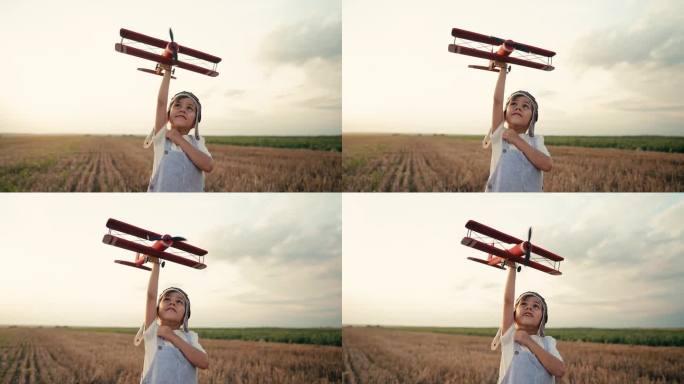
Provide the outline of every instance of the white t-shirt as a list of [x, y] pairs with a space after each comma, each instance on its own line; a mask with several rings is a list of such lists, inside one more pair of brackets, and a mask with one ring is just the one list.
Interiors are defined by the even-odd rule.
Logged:
[[[158, 338], [158, 332], [159, 326], [158, 321], [155, 321], [142, 333], [145, 347], [145, 353], [142, 377], [145, 377], [155, 357], [159, 343], [165, 343], [162, 345], [176, 348], [172, 343], [162, 338]], [[179, 329], [177, 329], [173, 332], [195, 348], [205, 353], [207, 353], [200, 344], [197, 333], [193, 331], [188, 331], [189, 339], [183, 331]], [[136, 335], [135, 345], [139, 345], [140, 341]], [[140, 330], [143, 331], [144, 323]]]
[[[502, 139], [504, 122], [502, 121], [500, 124], [491, 135], [490, 140], [491, 140], [492, 154], [490, 165], [490, 176], [493, 174], [497, 166], [503, 150], [503, 137]], [[549, 151], [545, 146], [543, 136], [539, 135], [535, 135], [534, 137], [531, 137], [526, 133], [518, 135], [530, 145], [545, 155], [550, 157]], [[520, 150], [513, 145], [510, 145], [511, 150], [518, 151]]]
[[[163, 127], [152, 137], [151, 144], [153, 144], [154, 153], [154, 157], [152, 175], [155, 175], [158, 166], [164, 154], [167, 127]], [[198, 143], [198, 149], [210, 157], [212, 157], [206, 146], [204, 137], [201, 135]], [[172, 142], [170, 144], [172, 151], [183, 151], [179, 146]], [[183, 135], [183, 138], [187, 141], [192, 144], [190, 137], [190, 135]], [[145, 143], [145, 147], [149, 147], [149, 136]]]
[[[500, 341], [502, 352], [502, 354], [499, 371], [499, 383], [503, 380], [511, 364], [515, 352], [514, 347], [514, 342], [515, 326], [511, 325], [505, 333], [501, 336]], [[546, 339], [549, 349], [545, 350], [562, 361], [563, 360], [559, 352], [556, 347], [556, 340], [550, 336], [546, 336], [542, 337], [537, 335], [529, 335], [532, 339], [544, 349], [544, 339]], [[520, 343], [520, 348], [525, 351], [529, 351], [529, 349], [521, 344]]]

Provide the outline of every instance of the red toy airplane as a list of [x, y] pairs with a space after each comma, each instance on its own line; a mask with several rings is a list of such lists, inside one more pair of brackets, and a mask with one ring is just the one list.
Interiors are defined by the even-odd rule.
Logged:
[[[456, 28], [452, 28], [452, 35], [454, 38], [454, 44], [449, 44], [448, 48], [450, 52], [472, 56], [490, 60], [489, 66], [469, 65], [470, 68], [486, 70], [497, 72], [500, 71], [492, 65], [494, 61], [510, 63], [542, 70], [551, 71], [555, 68], [552, 65], [552, 58], [556, 53], [552, 51], [491, 36], [488, 36]], [[516, 52], [516, 58], [510, 55]], [[498, 47], [496, 51], [493, 48]]]
[[[115, 260], [115, 262], [121, 264], [146, 270], [151, 270], [151, 268], [142, 265], [148, 261], [148, 256], [155, 257], [198, 269], [203, 269], [207, 267], [203, 262], [207, 251], [186, 243], [184, 238], [180, 237], [173, 237], [169, 235], [161, 235], [111, 218], [106, 222], [106, 227], [109, 228], [109, 233], [103, 236], [103, 243], [129, 250], [137, 253], [136, 258], [134, 262], [119, 260]], [[191, 258], [184, 257], [164, 251], [170, 247], [189, 253]], [[120, 232], [120, 235], [125, 234], [140, 238], [132, 241], [113, 235], [112, 231]], [[155, 241], [150, 246], [144, 241]]]
[[[531, 226], [528, 232], [528, 240], [524, 241], [472, 220], [469, 220], [465, 226], [468, 230], [467, 236], [462, 239], [462, 244], [487, 253], [489, 254], [487, 260], [470, 257], [468, 259], [474, 261], [500, 269], [504, 269], [505, 261], [510, 260], [553, 275], [561, 275], [559, 269], [560, 263], [564, 258], [535, 245], [530, 242], [532, 231]], [[470, 237], [476, 236], [483, 240], [483, 236], [478, 236], [478, 233], [487, 237], [491, 238], [492, 244], [490, 245]], [[515, 244], [513, 247], [507, 249], [502, 243]], [[531, 256], [532, 252], [535, 256]]]
[[[156, 62], [157, 64], [155, 70], [144, 68], [138, 68], [138, 70], [159, 75], [163, 75], [161, 69], [160, 64], [164, 64], [181, 68], [213, 77], [219, 76], [216, 70], [217, 63], [221, 62], [221, 58], [182, 46], [174, 42], [172, 30], [169, 30], [171, 41], [169, 42], [122, 28], [120, 29], [121, 43], [114, 44], [116, 51]], [[211, 69], [178, 60], [178, 53], [189, 57], [185, 60], [201, 60], [213, 63], [213, 68]], [[123, 44], [125, 39], [137, 42], [150, 46], [163, 49], [161, 53], [152, 52], [150, 47], [146, 47], [147, 50], [137, 48]], [[134, 42], [126, 42], [130, 45]]]

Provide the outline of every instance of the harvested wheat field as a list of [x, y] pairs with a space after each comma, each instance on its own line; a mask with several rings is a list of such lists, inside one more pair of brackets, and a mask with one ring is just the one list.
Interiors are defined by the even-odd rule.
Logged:
[[[373, 327], [344, 327], [343, 332], [343, 344], [345, 367], [345, 382], [354, 384], [377, 383], [455, 383], [471, 384], [497, 383], [500, 351], [490, 351], [491, 337], [454, 335], [392, 330]], [[566, 374], [558, 383], [604, 383], [608, 384], [637, 383], [679, 383], [684, 381], [684, 347], [656, 347], [559, 341], [558, 348], [566, 364]]]
[[[146, 191], [152, 167], [153, 151], [142, 147], [143, 138], [130, 136], [90, 136], [86, 135], [50, 136], [7, 135], [0, 137], [0, 191], [61, 192], [101, 192]], [[278, 148], [251, 147], [217, 144], [207, 146], [215, 161], [215, 169], [206, 176], [206, 191], [239, 191], [243, 192], [260, 191], [339, 191], [341, 187], [341, 156], [339, 152]]]
[[[0, 383], [36, 384], [41, 383], [139, 383], [142, 370], [144, 348], [133, 346], [133, 336], [128, 334], [89, 332], [50, 328], [0, 328]], [[340, 347], [220, 340], [200, 340], [210, 359], [209, 370], [200, 370], [199, 383], [329, 383], [342, 382], [342, 352]]]
[[[343, 190], [353, 192], [376, 191], [397, 191], [442, 192], [449, 191], [482, 192], [488, 176], [491, 151], [482, 149], [480, 141], [441, 135], [396, 135], [344, 134], [343, 139]], [[616, 149], [557, 146], [548, 145], [555, 167], [544, 176], [544, 190], [554, 192], [684, 192], [684, 154]]]

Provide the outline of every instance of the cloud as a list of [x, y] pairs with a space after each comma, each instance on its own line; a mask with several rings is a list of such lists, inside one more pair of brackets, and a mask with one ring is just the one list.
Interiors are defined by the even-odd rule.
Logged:
[[572, 55], [575, 66], [582, 70], [595, 70], [610, 71], [619, 86], [632, 95], [626, 99], [615, 100], [604, 104], [606, 107], [621, 111], [640, 112], [674, 115], [684, 119], [684, 109], [680, 100], [681, 90], [684, 86], [684, 52], [681, 48], [684, 44], [684, 3], [677, 1], [648, 2], [648, 7], [637, 20], [632, 20], [600, 30], [591, 31], [578, 39], [573, 50]]
[[298, 215], [281, 211], [282, 215], [274, 215], [254, 223], [246, 223], [242, 226], [236, 226], [220, 230], [215, 233], [214, 258], [232, 261], [241, 261], [246, 259], [262, 261], [267, 266], [271, 264], [292, 263], [305, 263], [321, 261], [336, 257], [340, 254], [341, 234], [338, 223], [326, 220], [312, 223], [297, 219]]
[[341, 58], [341, 23], [339, 19], [331, 20], [311, 20], [283, 26], [275, 29], [268, 35], [261, 47], [260, 57], [265, 61], [279, 64], [283, 63], [301, 65], [311, 60], [320, 59], [338, 62]]
[[339, 110], [341, 105], [341, 95], [323, 95], [321, 96], [316, 96], [301, 100], [298, 103], [299, 105], [316, 109], [329, 110]]
[[573, 224], [562, 233], [556, 232], [548, 241], [552, 244], [563, 244], [558, 251], [567, 259], [561, 266], [565, 289], [558, 291], [552, 300], [557, 304], [561, 304], [566, 315], [575, 318], [574, 325], [582, 318], [591, 319], [595, 323], [625, 326], [640, 324], [662, 325], [664, 316], [684, 322], [684, 308], [672, 306], [672, 294], [683, 289], [684, 266], [681, 262], [681, 256], [684, 252], [684, 244], [681, 240], [684, 230], [684, 222], [680, 219], [684, 213], [684, 201], [673, 201], [660, 196], [648, 196], [624, 197], [615, 202], [605, 198], [588, 200], [586, 205], [572, 219]]
[[648, 11], [638, 20], [600, 30], [593, 31], [578, 39], [573, 55], [579, 63], [589, 66], [595, 66], [611, 69], [620, 64], [637, 65], [656, 65], [660, 67], [674, 66], [684, 63], [684, 52], [680, 49], [684, 44], [684, 9], [679, 1], [673, 1], [668, 8], [652, 8]]
[[224, 96], [230, 98], [240, 97], [244, 95], [245, 95], [246, 91], [242, 89], [228, 89], [224, 91]]
[[[341, 58], [342, 52], [341, 37], [341, 20], [337, 17], [325, 19], [315, 19], [304, 21], [294, 24], [285, 25], [275, 29], [265, 38], [258, 55], [260, 60], [270, 73], [289, 73], [278, 71], [284, 68], [294, 68], [303, 75], [301, 80], [287, 92], [284, 101], [290, 105], [312, 109], [341, 111], [341, 75], [342, 69]], [[294, 79], [296, 74], [288, 74]]]

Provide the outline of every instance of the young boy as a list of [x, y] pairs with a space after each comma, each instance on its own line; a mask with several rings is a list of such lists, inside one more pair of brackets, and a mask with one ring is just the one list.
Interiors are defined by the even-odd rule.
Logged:
[[145, 355], [141, 383], [146, 384], [197, 383], [197, 368], [207, 369], [209, 364], [208, 356], [200, 344], [196, 333], [188, 330], [188, 320], [191, 314], [189, 297], [181, 288], [171, 287], [164, 290], [157, 301], [157, 294], [159, 275], [159, 264], [157, 259], [150, 258], [153, 264], [148, 286], [146, 300], [145, 323], [138, 332], [134, 342], [137, 347], [144, 339], [145, 347]]
[[543, 188], [543, 171], [547, 172], [552, 169], [552, 161], [549, 153], [545, 146], [542, 136], [535, 136], [534, 131], [535, 124], [538, 119], [538, 106], [534, 97], [526, 91], [515, 91], [508, 99], [504, 108], [503, 98], [506, 76], [506, 63], [494, 63], [500, 69], [495, 89], [492, 116], [492, 125], [489, 132], [483, 141], [483, 148], [492, 147], [492, 154], [490, 166], [490, 173], [485, 190], [487, 192], [541, 192]]
[[544, 329], [548, 319], [548, 308], [543, 297], [536, 292], [524, 292], [514, 303], [516, 270], [515, 263], [509, 261], [504, 297], [502, 325], [492, 342], [491, 349], [496, 350], [501, 344], [502, 353], [498, 384], [516, 384], [520, 383], [531, 384], [555, 384], [555, 377], [562, 377], [565, 372], [565, 367], [560, 354], [556, 348], [556, 341], [550, 336], [545, 336]]
[[[154, 144], [154, 159], [152, 175], [148, 187], [148, 192], [204, 192], [204, 173], [212, 171], [214, 164], [213, 160], [205, 144], [204, 138], [199, 136], [198, 125], [201, 120], [201, 105], [198, 98], [190, 92], [181, 92], [175, 95], [167, 108], [167, 104], [171, 72], [171, 68], [166, 65], [161, 65], [164, 73], [157, 100], [155, 125], [152, 131], [145, 140], [144, 147], [147, 148]], [[190, 130], [195, 128], [195, 136], [189, 135]]]

